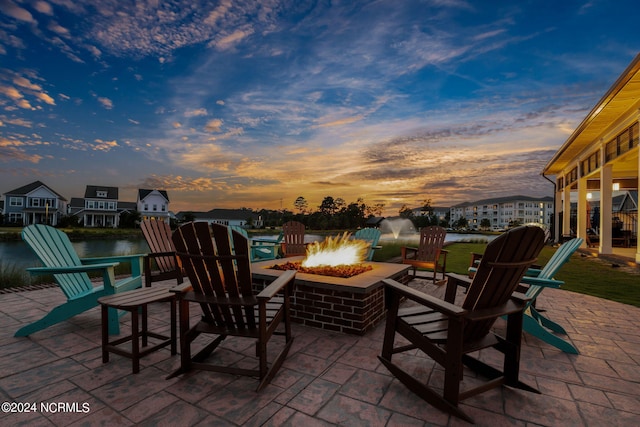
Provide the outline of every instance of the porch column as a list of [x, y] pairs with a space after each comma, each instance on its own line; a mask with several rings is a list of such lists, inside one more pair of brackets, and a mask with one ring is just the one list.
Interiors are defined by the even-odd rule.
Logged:
[[554, 229], [554, 242], [561, 242], [560, 236], [561, 238], [560, 227], [561, 229], [560, 218], [560, 212], [562, 212], [562, 189], [558, 188], [557, 178], [556, 180], [556, 192], [554, 200], [555, 200], [554, 207], [553, 225]]
[[[638, 222], [640, 221], [640, 217], [636, 216], [636, 250], [635, 259], [636, 263], [640, 264], [640, 239], [638, 239], [640, 232], [640, 227]], [[636, 169], [637, 173], [637, 183], [636, 187], [640, 187], [640, 148], [636, 147], [636, 150], [638, 150], [638, 164]], [[637, 117], [640, 119], [640, 112]], [[640, 201], [637, 203], [640, 204]], [[638, 188], [635, 189], [638, 190]]]
[[576, 237], [584, 239], [586, 242], [587, 218], [587, 179], [583, 177], [578, 179], [578, 187], [577, 210], [577, 214]]
[[612, 164], [601, 166], [600, 177], [600, 229], [599, 252], [601, 254], [612, 254], [612, 182]]
[[565, 185], [563, 193], [563, 217], [562, 234], [567, 236], [571, 234], [570, 223], [571, 225], [571, 190], [570, 185], [567, 185], [565, 180]]

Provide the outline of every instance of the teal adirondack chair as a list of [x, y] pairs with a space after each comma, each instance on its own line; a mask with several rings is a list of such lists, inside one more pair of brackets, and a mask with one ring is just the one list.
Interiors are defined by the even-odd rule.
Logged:
[[[66, 302], [54, 308], [40, 320], [23, 327], [16, 332], [15, 336], [26, 336], [68, 319], [98, 305], [97, 299], [102, 296], [130, 290], [141, 287], [142, 281], [142, 266], [144, 254], [119, 256], [104, 258], [92, 258], [80, 259], [74, 249], [68, 237], [64, 232], [43, 224], [38, 224], [25, 227], [22, 232], [22, 238], [38, 257], [45, 267], [27, 268], [31, 274], [53, 274], [55, 279], [67, 298]], [[114, 267], [121, 262], [129, 262], [131, 266], [131, 277], [115, 281]], [[119, 334], [119, 317], [116, 309], [110, 309], [109, 316], [109, 334]], [[103, 286], [94, 286], [87, 273], [91, 271], [102, 271]]]
[[382, 247], [377, 245], [381, 235], [380, 230], [376, 228], [372, 228], [364, 228], [359, 230], [354, 234], [354, 238], [359, 240], [363, 240], [369, 242], [370, 246], [368, 254], [365, 260], [368, 261], [372, 261], [375, 250]]
[[282, 231], [276, 239], [264, 239], [260, 238], [252, 240], [251, 245], [251, 261], [262, 261], [276, 259], [279, 255], [279, 249], [281, 245], [284, 235]]
[[533, 303], [544, 288], [559, 288], [564, 282], [553, 279], [562, 266], [568, 261], [573, 253], [583, 244], [583, 238], [575, 238], [566, 242], [559, 247], [542, 269], [529, 269], [522, 282], [529, 285], [526, 296], [531, 298], [525, 312], [523, 328], [528, 333], [546, 342], [567, 353], [578, 354], [578, 350], [571, 344], [555, 334], [568, 335], [563, 327], [547, 318], [538, 312], [533, 305]]
[[265, 241], [260, 241], [260, 243], [255, 243], [256, 241], [249, 239], [248, 233], [246, 229], [240, 226], [236, 225], [229, 225], [228, 229], [231, 240], [233, 243], [233, 239], [231, 233], [232, 231], [236, 231], [248, 240], [250, 241], [250, 258], [251, 262], [267, 260], [271, 259], [275, 259], [277, 254], [277, 248], [274, 244], [268, 245], [264, 244]]

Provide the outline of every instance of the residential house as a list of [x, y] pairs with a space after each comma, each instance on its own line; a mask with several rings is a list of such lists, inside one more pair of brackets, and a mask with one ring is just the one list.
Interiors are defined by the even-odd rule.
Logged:
[[213, 209], [207, 212], [190, 212], [192, 211], [179, 212], [176, 216], [179, 221], [183, 221], [191, 219], [195, 221], [205, 221], [210, 224], [215, 223], [230, 226], [238, 226], [248, 228], [262, 228], [264, 224], [261, 216], [248, 209]]
[[486, 199], [459, 204], [450, 208], [450, 221], [452, 225], [458, 223], [461, 218], [466, 218], [467, 227], [474, 230], [480, 229], [484, 219], [488, 221], [491, 230], [501, 230], [509, 228], [512, 224], [536, 224], [546, 229], [550, 228], [554, 206], [552, 197], [533, 197], [518, 195]]
[[84, 198], [72, 198], [70, 202], [68, 211], [70, 215], [77, 216], [84, 227], [104, 227], [117, 228], [119, 224], [118, 199], [118, 188], [114, 187], [87, 185], [86, 188]]
[[64, 197], [40, 181], [36, 181], [21, 187], [4, 193], [4, 222], [11, 224], [29, 225], [41, 223], [56, 226], [61, 216], [65, 214], [67, 201]]
[[153, 219], [162, 220], [168, 223], [170, 219], [169, 208], [169, 200], [167, 192], [164, 190], [139, 189], [137, 199], [137, 210], [140, 214], [142, 220]]
[[[599, 232], [598, 253], [605, 255], [614, 253], [615, 235], [618, 225], [614, 219], [620, 215], [613, 210], [614, 197], [621, 191], [637, 192], [640, 179], [639, 141], [640, 130], [640, 55], [639, 53], [616, 81], [553, 156], [542, 171], [542, 176], [555, 176], [555, 241], [573, 231], [570, 212], [572, 201], [577, 203], [577, 217], [575, 223], [575, 235], [586, 239], [588, 229], [597, 227]], [[640, 263], [640, 246], [637, 239], [637, 209], [625, 232], [630, 235], [630, 248], [625, 248], [624, 256], [635, 257], [636, 263]], [[600, 207], [599, 224], [590, 224], [588, 206], [594, 198], [599, 200]]]

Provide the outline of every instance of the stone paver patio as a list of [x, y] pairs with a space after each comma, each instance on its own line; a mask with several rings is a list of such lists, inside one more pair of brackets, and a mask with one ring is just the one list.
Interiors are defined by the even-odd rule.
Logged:
[[[41, 316], [46, 308], [65, 301], [58, 288], [0, 294], [0, 399], [4, 402], [37, 404], [37, 411], [26, 413], [0, 413], [0, 425], [58, 426], [67, 425], [125, 425], [306, 426], [455, 426], [468, 424], [436, 409], [415, 396], [389, 374], [376, 358], [380, 351], [383, 323], [364, 336], [345, 335], [294, 324], [295, 341], [286, 361], [270, 385], [260, 393], [255, 393], [256, 379], [209, 372], [195, 372], [169, 380], [164, 377], [179, 365], [179, 356], [171, 356], [167, 348], [141, 359], [141, 373], [132, 376], [130, 360], [114, 355], [108, 364], [102, 364], [100, 348], [100, 316], [97, 308], [26, 338], [14, 338], [13, 334], [21, 325]], [[540, 389], [540, 395], [507, 388], [495, 389], [465, 401], [462, 407], [482, 426], [637, 426], [640, 422], [640, 308], [560, 290], [546, 290], [538, 299], [538, 307], [546, 309], [547, 315], [564, 326], [581, 354], [569, 356], [525, 333], [521, 365], [522, 379]], [[240, 364], [254, 363], [252, 342], [229, 338], [218, 357]], [[150, 307], [150, 322], [167, 330], [168, 308], [165, 304]], [[444, 290], [419, 279], [409, 284], [435, 295], [441, 295]], [[433, 366], [430, 360], [417, 356], [411, 361], [427, 375]], [[41, 404], [51, 405], [49, 412], [41, 411]], [[440, 372], [433, 370], [431, 379], [437, 381]], [[121, 319], [126, 328], [129, 324], [128, 315]]]

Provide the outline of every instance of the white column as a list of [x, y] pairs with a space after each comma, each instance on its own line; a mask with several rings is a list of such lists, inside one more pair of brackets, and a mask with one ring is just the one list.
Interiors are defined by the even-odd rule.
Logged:
[[582, 177], [578, 179], [578, 190], [577, 211], [577, 215], [576, 236], [585, 240], [586, 242], [587, 218], [587, 179]]
[[554, 229], [554, 242], [560, 242], [561, 233], [560, 232], [560, 225], [561, 227], [559, 216], [560, 212], [562, 212], [562, 189], [558, 188], [557, 183], [557, 178], [556, 181], [556, 189], [554, 208], [554, 215], [553, 219], [554, 223], [553, 225]]
[[612, 186], [613, 182], [612, 177], [612, 164], [607, 164], [602, 167], [600, 173], [600, 240], [599, 253], [604, 254], [612, 254]]
[[563, 235], [567, 235], [567, 236], [571, 234], [570, 226], [571, 210], [571, 192], [570, 185], [567, 185], [565, 181], [565, 185], [563, 193], [563, 224], [562, 231]]
[[[636, 223], [636, 250], [635, 259], [636, 263], [640, 264], [640, 239], [638, 239], [638, 234], [640, 234], [640, 228], [639, 226], [640, 224]], [[638, 155], [637, 176], [637, 186], [640, 186], [640, 147], [636, 147], [636, 150], [638, 150]], [[636, 217], [637, 222], [640, 218]], [[638, 188], [635, 189], [638, 190]]]

